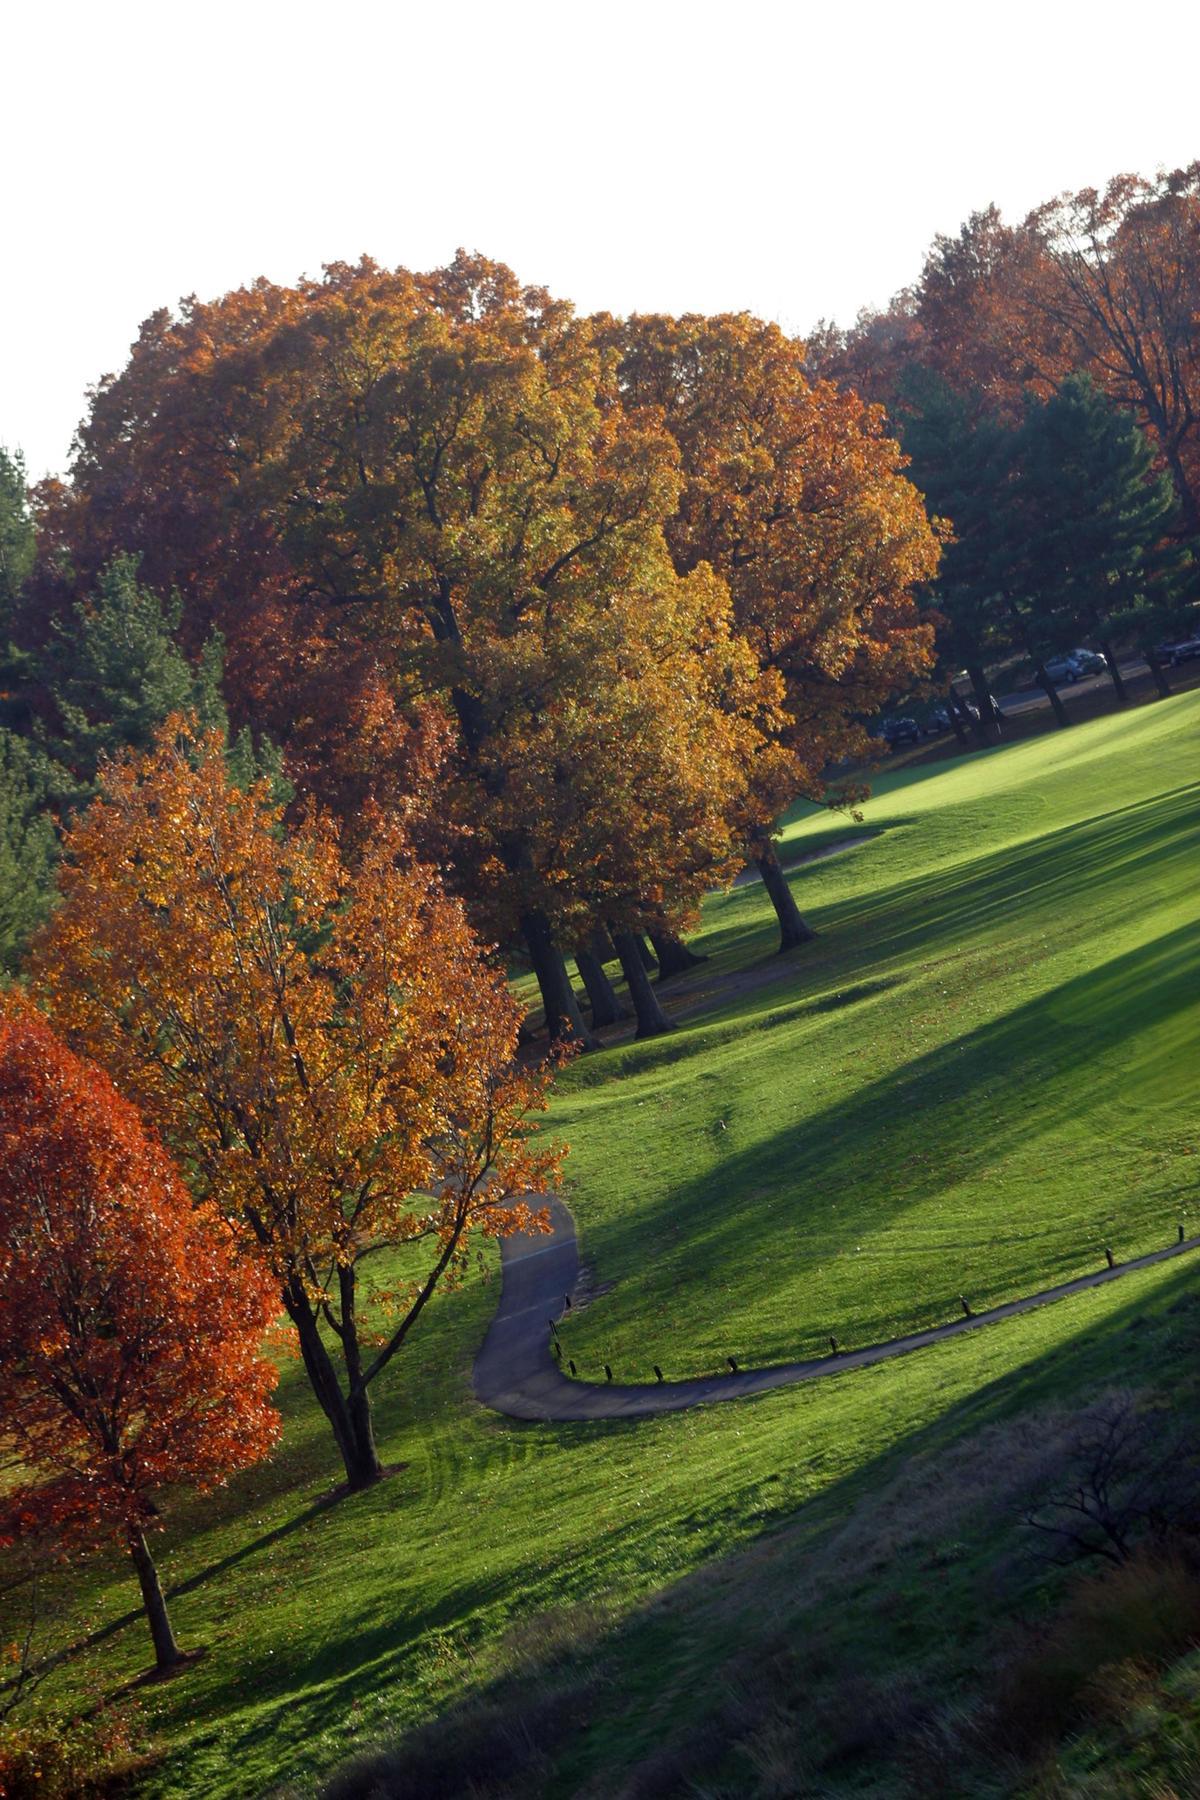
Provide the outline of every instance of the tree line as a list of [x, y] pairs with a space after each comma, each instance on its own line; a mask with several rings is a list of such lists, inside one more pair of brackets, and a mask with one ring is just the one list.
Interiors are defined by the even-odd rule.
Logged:
[[1119, 699], [1125, 699], [1114, 646], [1127, 642], [1147, 656], [1159, 693], [1169, 690], [1158, 646], [1176, 634], [1195, 634], [1200, 530], [1200, 163], [1150, 179], [1121, 175], [1101, 189], [1062, 195], [1011, 226], [994, 206], [972, 214], [957, 234], [935, 239], [918, 283], [846, 331], [823, 325], [808, 340], [808, 367], [882, 404], [910, 460], [910, 475], [951, 530], [931, 599], [941, 616], [938, 637], [941, 673], [968, 668], [986, 731], [990, 713], [986, 666], [1014, 653], [1031, 662], [1061, 725], [1068, 719], [1044, 665], [1055, 654], [1088, 640], [1104, 655]]
[[[641, 1035], [669, 1028], [642, 956], [648, 935], [665, 974], [690, 960], [684, 940], [704, 892], [756, 862], [789, 950], [810, 938], [773, 849], [779, 814], [799, 796], [849, 805], [858, 793], [837, 772], [869, 751], [869, 721], [888, 700], [965, 663], [985, 694], [988, 662], [1015, 645], [1036, 662], [1080, 635], [1146, 645], [1182, 614], [1192, 594], [1196, 443], [1188, 409], [1195, 340], [1177, 327], [1195, 297], [1196, 172], [1060, 203], [1013, 232], [990, 212], [935, 245], [919, 289], [848, 333], [820, 330], [807, 346], [749, 315], [588, 317], [475, 255], [426, 274], [341, 263], [289, 289], [265, 282], [146, 321], [123, 372], [100, 383], [79, 433], [70, 480], [27, 489], [19, 458], [0, 454], [0, 959], [19, 982], [0, 1006], [0, 1281], [11, 1300], [0, 1322], [0, 1422], [31, 1474], [6, 1496], [0, 1537], [47, 1518], [71, 1542], [123, 1535], [136, 1565], [161, 1667], [179, 1660], [145, 1538], [164, 1481], [210, 1485], [269, 1451], [277, 1427], [259, 1338], [281, 1306], [352, 1489], [380, 1478], [371, 1393], [438, 1289], [462, 1276], [478, 1237], [540, 1227], [562, 1155], [536, 1133], [555, 1059], [524, 1058], [506, 961], [527, 959], [560, 1054], [583, 1048], [625, 1009], [607, 971], [618, 962]], [[1159, 386], [1139, 384], [1098, 325], [1152, 265], [1142, 333]]]
[[938, 541], [879, 410], [804, 373], [802, 346], [753, 318], [583, 318], [498, 265], [461, 254], [449, 268], [421, 276], [362, 263], [287, 290], [265, 283], [146, 322], [123, 373], [100, 386], [82, 430], [70, 483], [37, 492], [38, 562], [16, 598], [11, 634], [26, 656], [44, 655], [55, 625], [91, 605], [115, 558], [137, 558], [137, 582], [178, 614], [177, 640], [189, 657], [220, 643], [224, 700], [235, 728], [278, 745], [297, 791], [327, 807], [352, 841], [366, 800], [405, 814], [426, 858], [441, 867], [484, 937], [530, 960], [553, 1035], [591, 1042], [564, 959], [575, 954], [598, 1018], [616, 1007], [597, 949], [616, 951], [643, 1034], [667, 1025], [643, 972], [635, 937], [652, 931], [670, 956], [705, 892], [753, 856], [764, 870], [788, 944], [807, 936], [771, 848], [776, 817], [801, 792], [823, 798], [829, 765], [866, 747], [864, 722], [892, 690], [920, 678], [934, 638], [919, 592], [936, 568]]

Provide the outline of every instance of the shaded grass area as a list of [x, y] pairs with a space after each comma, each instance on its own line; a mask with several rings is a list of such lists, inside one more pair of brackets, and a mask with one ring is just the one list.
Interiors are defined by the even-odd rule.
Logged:
[[[555, 1104], [554, 1121], [573, 1141], [572, 1200], [597, 1277], [618, 1283], [567, 1327], [576, 1358], [685, 1374], [734, 1352], [748, 1360], [797, 1355], [825, 1333], [876, 1338], [952, 1312], [962, 1289], [980, 1306], [1062, 1279], [1098, 1260], [1107, 1241], [1123, 1256], [1165, 1242], [1193, 1193], [1194, 1063], [1186, 1048], [1196, 985], [1187, 932], [1194, 914], [1196, 701], [1186, 698], [1027, 745], [885, 777], [867, 815], [874, 842], [794, 877], [822, 933], [810, 952], [775, 961], [769, 909], [753, 887], [712, 901], [704, 925], [711, 962], [680, 988], [696, 1004], [726, 976], [756, 980], [664, 1041], [618, 1047], [574, 1065]], [[481, 1412], [469, 1398], [469, 1369], [496, 1298], [493, 1261], [438, 1302], [378, 1391], [381, 1453], [401, 1470], [372, 1493], [324, 1505], [338, 1468], [325, 1428], [294, 1365], [284, 1372], [285, 1441], [277, 1459], [206, 1501], [176, 1500], [161, 1557], [180, 1638], [210, 1656], [141, 1702], [167, 1754], [144, 1791], [158, 1796], [249, 1796], [290, 1781], [302, 1791], [358, 1743], [403, 1732], [504, 1675], [536, 1678], [539, 1635], [561, 1657], [561, 1620], [585, 1611], [603, 1677], [570, 1719], [544, 1779], [549, 1793], [616, 1793], [615, 1773], [645, 1761], [723, 1701], [738, 1654], [752, 1662], [765, 1636], [817, 1638], [835, 1671], [856, 1651], [879, 1677], [920, 1644], [936, 1679], [970, 1688], [981, 1612], [1004, 1522], [984, 1493], [934, 1517], [940, 1459], [1008, 1418], [1159, 1367], [1193, 1273], [1169, 1266], [882, 1367], [747, 1402], [618, 1425], [527, 1426]], [[145, 1626], [135, 1619], [65, 1666], [45, 1695], [68, 1701], [94, 1673], [113, 1692], [146, 1666]], [[135, 1585], [116, 1561], [71, 1575], [79, 1612], [102, 1628], [130, 1612]], [[881, 1496], [910, 1481], [909, 1536], [931, 1517], [925, 1550], [886, 1530]], [[789, 826], [787, 851], [860, 831], [808, 809]]]
[[[881, 831], [870, 846], [792, 877], [794, 890], [821, 930], [818, 944], [789, 956], [780, 982], [750, 990], [663, 1040], [604, 1051], [569, 1070], [555, 1114], [573, 1144], [568, 1177], [585, 1256], [612, 1290], [565, 1326], [564, 1339], [583, 1373], [607, 1362], [628, 1377], [657, 1362], [671, 1375], [807, 1355], [832, 1332], [851, 1345], [954, 1317], [964, 1292], [979, 1309], [1087, 1271], [1110, 1244], [1122, 1259], [1166, 1243], [1194, 1205], [1198, 990], [1195, 969], [1200, 823], [1195, 699], [1190, 698], [947, 766], [933, 780], [914, 769], [885, 778], [866, 815]], [[718, 985], [725, 964], [769, 959], [774, 938], [762, 895], [742, 889], [709, 905], [703, 947], [713, 952], [701, 980]], [[786, 848], [831, 835], [829, 823], [806, 818], [788, 831]]]
[[[1059, 1475], [1070, 1411], [1102, 1391], [1115, 1372], [1133, 1386], [1170, 1379], [1177, 1403], [1195, 1413], [1200, 1314], [1194, 1282], [1178, 1271], [1131, 1279], [1118, 1304], [1063, 1307], [1023, 1322], [1020, 1334], [988, 1333], [966, 1368], [942, 1345], [926, 1364], [882, 1370], [869, 1395], [848, 1383], [780, 1409], [791, 1440], [782, 1462], [759, 1464], [743, 1495], [759, 1530], [641, 1604], [607, 1627], [588, 1605], [567, 1605], [515, 1629], [477, 1657], [475, 1672], [492, 1676], [480, 1693], [424, 1733], [365, 1755], [345, 1770], [333, 1793], [361, 1800], [382, 1777], [395, 1800], [445, 1793], [486, 1797], [703, 1795], [1017, 1793], [1030, 1744], [996, 1738], [987, 1710], [991, 1687], [1013, 1661], [1013, 1613], [1050, 1617], [1070, 1577], [1047, 1574], [1022, 1524], [1022, 1511]], [[754, 1432], [774, 1403], [742, 1409], [737, 1429], [749, 1461], [764, 1445]], [[810, 1498], [798, 1510], [787, 1489], [799, 1468], [809, 1476]]]

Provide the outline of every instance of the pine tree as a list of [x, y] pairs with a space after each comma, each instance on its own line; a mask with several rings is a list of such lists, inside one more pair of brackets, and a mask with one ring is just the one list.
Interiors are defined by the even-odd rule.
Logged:
[[225, 729], [227, 721], [220, 688], [224, 648], [219, 637], [210, 638], [194, 666], [176, 642], [182, 607], [176, 594], [165, 600], [138, 582], [138, 558], [123, 555], [115, 558], [100, 574], [94, 594], [74, 607], [72, 624], [59, 626], [46, 677], [60, 723], [57, 733], [48, 733], [48, 749], [73, 772], [84, 794], [92, 790], [100, 760], [125, 748], [146, 749], [160, 723], [176, 712], [193, 715], [204, 729]]
[[25, 468], [20, 453], [10, 453], [0, 445], [0, 725], [21, 729], [28, 721], [28, 690], [32, 674], [31, 659], [14, 644], [13, 629], [19, 597], [32, 570], [35, 553], [35, 532], [28, 502]]
[[1085, 375], [1073, 375], [1045, 403], [1030, 403], [1020, 437], [1011, 523], [1014, 553], [1022, 572], [1023, 600], [1036, 641], [1046, 650], [1067, 648], [1082, 638], [1091, 638], [1103, 652], [1119, 698], [1125, 697], [1113, 645], [1117, 636], [1132, 636], [1147, 648], [1185, 603], [1196, 576], [1191, 554], [1171, 538], [1177, 500], [1168, 476], [1155, 473], [1152, 448], [1132, 414], [1114, 405]]
[[937, 636], [940, 661], [946, 672], [966, 667], [979, 704], [981, 732], [985, 735], [992, 729], [991, 696], [985, 672], [986, 662], [1005, 652], [1011, 641], [1011, 619], [1004, 601], [1007, 570], [1003, 518], [1014, 448], [1014, 433], [1002, 421], [974, 407], [935, 372], [915, 366], [904, 379], [898, 409], [902, 445], [910, 460], [910, 477], [925, 496], [930, 515], [948, 520], [953, 534], [943, 548], [939, 571], [928, 596], [942, 617]]
[[51, 809], [61, 774], [39, 750], [23, 738], [0, 727], [0, 969], [10, 974], [16, 969], [26, 942], [51, 909], [58, 852], [58, 838]]

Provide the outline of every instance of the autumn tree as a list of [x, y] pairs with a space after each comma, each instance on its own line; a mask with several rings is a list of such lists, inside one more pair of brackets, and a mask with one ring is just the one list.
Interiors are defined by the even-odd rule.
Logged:
[[1071, 347], [1070, 367], [1089, 371], [1115, 402], [1132, 409], [1151, 434], [1175, 485], [1184, 527], [1193, 536], [1200, 532], [1200, 209], [1200, 162], [1150, 180], [1127, 174], [1114, 177], [1101, 192], [1092, 188], [1062, 195], [1032, 213], [1029, 224], [1050, 261], [1050, 277], [1029, 285], [1027, 311], [1031, 320], [1045, 320]]
[[[678, 498], [678, 451], [657, 418], [629, 419], [621, 403], [614, 352], [564, 303], [520, 284], [504, 266], [463, 255], [425, 276], [362, 262], [285, 292], [265, 286], [148, 322], [125, 372], [104, 386], [83, 429], [72, 495], [49, 526], [80, 565], [118, 547], [142, 549], [153, 580], [178, 583], [196, 630], [216, 619], [229, 639], [228, 684], [234, 716], [277, 726], [298, 782], [353, 819], [367, 778], [387, 808], [410, 777], [429, 792], [429, 759], [410, 759], [440, 733], [437, 784], [457, 794], [427, 810], [428, 839], [487, 932], [523, 945], [536, 968], [551, 1027], [587, 1041], [561, 952], [594, 926], [587, 884], [575, 878], [551, 822], [562, 806], [520, 816], [510, 795], [528, 784], [517, 762], [536, 740], [543, 765], [554, 768], [553, 733], [583, 705], [608, 706], [597, 685], [616, 659], [598, 652], [590, 673], [562, 651], [576, 641], [596, 646], [630, 606], [686, 618], [661, 531]], [[676, 835], [669, 832], [656, 847], [667, 892]], [[616, 748], [593, 739], [620, 792]], [[721, 759], [697, 761], [693, 792]], [[448, 815], [464, 822], [456, 842], [441, 832]], [[685, 889], [689, 848], [674, 873]]]
[[3, 1535], [50, 1529], [70, 1543], [124, 1540], [136, 1569], [160, 1673], [182, 1660], [145, 1533], [160, 1522], [157, 1498], [170, 1486], [184, 1484], [208, 1490], [267, 1454], [277, 1435], [278, 1417], [269, 1399], [276, 1372], [260, 1355], [261, 1338], [275, 1311], [274, 1287], [257, 1266], [238, 1254], [231, 1234], [211, 1204], [194, 1205], [169, 1159], [101, 1069], [71, 1053], [33, 1011], [10, 1001], [0, 1016], [0, 1363], [0, 1432], [15, 1450], [26, 1479], [3, 1496]]
[[759, 866], [780, 921], [782, 949], [804, 941], [812, 934], [799, 914], [773, 848], [774, 821], [798, 794], [824, 797], [828, 765], [867, 746], [860, 717], [872, 713], [891, 692], [916, 680], [929, 665], [933, 628], [920, 617], [915, 591], [937, 568], [938, 546], [919, 493], [906, 477], [900, 448], [884, 431], [882, 412], [827, 382], [808, 379], [803, 345], [746, 314], [712, 318], [647, 316], [604, 323], [601, 336], [619, 350], [621, 399], [635, 418], [663, 418], [678, 448], [684, 477], [679, 503], [664, 526], [675, 567], [684, 576], [706, 564], [730, 585], [736, 629], [782, 686], [782, 708], [764, 739], [734, 821], [739, 837]]
[[[522, 659], [521, 695], [499, 703], [506, 723], [488, 746], [496, 776], [490, 808], [478, 806], [474, 782], [450, 784], [475, 832], [477, 854], [494, 861], [493, 912], [501, 936], [512, 935], [516, 910], [532, 891], [544, 894], [544, 913], [560, 920], [566, 942], [602, 924], [616, 948], [643, 1038], [668, 1028], [668, 1021], [647, 981], [634, 937], [668, 919], [681, 925], [692, 919], [706, 890], [734, 876], [742, 858], [729, 816], [743, 796], [777, 709], [778, 695], [746, 644], [731, 628], [728, 590], [705, 565], [684, 579], [668, 569], [657, 589], [616, 595], [601, 609], [570, 617], [566, 631], [548, 630]], [[504, 846], [522, 832], [528, 860], [519, 885], [505, 880]]]
[[[440, 1283], [462, 1272], [473, 1240], [531, 1227], [530, 1197], [547, 1191], [559, 1159], [529, 1142], [548, 1078], [513, 1065], [520, 1011], [500, 970], [488, 962], [458, 903], [444, 895], [432, 871], [413, 858], [399, 821], [380, 819], [365, 833], [352, 871], [330, 821], [313, 813], [291, 828], [266, 779], [241, 792], [230, 779], [220, 733], [197, 738], [177, 719], [159, 734], [149, 754], [104, 765], [100, 795], [65, 838], [61, 903], [33, 959], [33, 981], [63, 1031], [106, 1066], [193, 1172], [199, 1194], [219, 1211], [278, 1284], [315, 1395], [329, 1421], [352, 1489], [368, 1485], [382, 1473], [372, 1428], [370, 1388], [401, 1347]], [[364, 1258], [388, 1249], [387, 1275], [368, 1306], [361, 1279]]]

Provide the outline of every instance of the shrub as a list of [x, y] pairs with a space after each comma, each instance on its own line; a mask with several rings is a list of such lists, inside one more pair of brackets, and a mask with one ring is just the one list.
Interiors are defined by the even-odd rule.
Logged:
[[1177, 1552], [1144, 1550], [1100, 1576], [1082, 1581], [1071, 1591], [1053, 1624], [1016, 1659], [1001, 1678], [994, 1705], [994, 1734], [1001, 1747], [1027, 1753], [1056, 1741], [1085, 1718], [1126, 1711], [1143, 1689], [1142, 1672], [1162, 1667], [1200, 1641], [1200, 1567]]
[[86, 1719], [44, 1718], [26, 1725], [0, 1724], [0, 1800], [90, 1800], [108, 1793], [137, 1766], [144, 1766], [148, 1758], [135, 1752], [135, 1718], [132, 1713], [104, 1707]]

